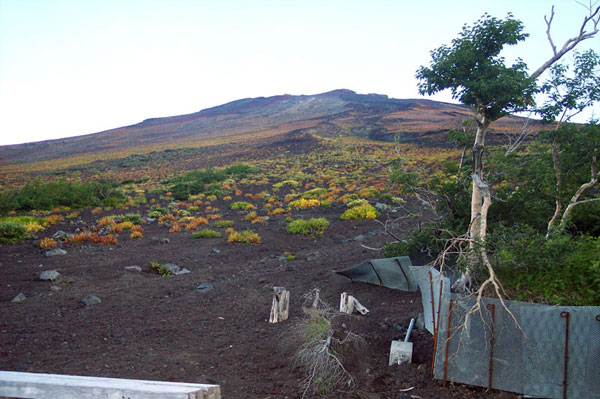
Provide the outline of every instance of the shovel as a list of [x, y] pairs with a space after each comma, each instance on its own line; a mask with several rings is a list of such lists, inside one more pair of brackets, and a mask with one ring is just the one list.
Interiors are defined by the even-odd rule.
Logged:
[[393, 340], [391, 344], [389, 362], [389, 366], [396, 364], [409, 363], [412, 361], [413, 343], [409, 341], [410, 336], [416, 319], [412, 318], [409, 325], [404, 341]]

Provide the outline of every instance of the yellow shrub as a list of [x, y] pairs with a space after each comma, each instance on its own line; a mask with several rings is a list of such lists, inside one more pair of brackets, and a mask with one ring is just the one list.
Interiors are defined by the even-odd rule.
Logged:
[[41, 238], [39, 246], [44, 249], [47, 248], [55, 248], [57, 245], [57, 241], [52, 238], [48, 237], [46, 237], [42, 239]]
[[133, 239], [142, 238], [143, 236], [142, 232], [138, 231], [132, 231], [130, 234], [130, 239]]

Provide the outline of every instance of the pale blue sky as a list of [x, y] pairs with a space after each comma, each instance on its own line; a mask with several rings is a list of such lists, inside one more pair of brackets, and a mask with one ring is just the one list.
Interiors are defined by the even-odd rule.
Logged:
[[[343, 88], [363, 93], [377, 93], [396, 98], [418, 98], [414, 75], [417, 67], [430, 63], [429, 51], [451, 41], [465, 23], [473, 24], [485, 11], [502, 19], [509, 11], [523, 21], [530, 38], [507, 54], [507, 58], [521, 56], [533, 70], [550, 56], [543, 17], [555, 3], [556, 15], [553, 27], [555, 43], [560, 44], [576, 33], [586, 10], [572, 0], [512, 0], [400, 1], [370, 0], [356, 1], [214, 0], [0, 0], [0, 145], [36, 141], [85, 134], [137, 123], [147, 118], [189, 113], [241, 98], [285, 94], [312, 94]], [[600, 38], [593, 38], [580, 47], [600, 50]], [[447, 93], [433, 99], [451, 101]]]

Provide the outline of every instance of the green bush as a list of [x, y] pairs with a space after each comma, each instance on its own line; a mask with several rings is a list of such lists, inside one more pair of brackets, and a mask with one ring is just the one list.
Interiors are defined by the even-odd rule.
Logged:
[[324, 218], [320, 217], [321, 218], [312, 218], [308, 220], [298, 219], [293, 221], [288, 224], [287, 229], [288, 232], [294, 234], [310, 235], [315, 236], [321, 236], [326, 229], [328, 228], [330, 223]]
[[233, 202], [230, 206], [230, 209], [234, 210], [245, 209], [243, 210], [247, 209], [250, 204], [248, 202], [244, 201], [235, 201], [237, 202]]
[[559, 305], [600, 305], [600, 238], [586, 236], [576, 237], [561, 235], [546, 239], [544, 235], [522, 226], [505, 229], [502, 233], [498, 232], [489, 240], [495, 240], [495, 268], [500, 279], [506, 287], [510, 287], [517, 299]]
[[28, 234], [25, 226], [17, 222], [9, 221], [0, 222], [0, 243], [16, 243], [28, 238]]
[[0, 214], [5, 214], [12, 211], [49, 210], [61, 206], [66, 206], [72, 208], [82, 208], [98, 206], [114, 207], [122, 205], [126, 200], [124, 194], [116, 188], [116, 184], [108, 182], [99, 182], [85, 183], [60, 181], [44, 183], [38, 180], [34, 183], [28, 184], [19, 190], [3, 193], [0, 197]]
[[164, 265], [154, 261], [150, 261], [150, 266], [160, 275], [164, 277], [167, 277], [171, 275], [171, 271]]
[[222, 228], [226, 228], [231, 227], [234, 225], [234, 221], [230, 220], [218, 220], [213, 223], [214, 227]]
[[122, 222], [130, 222], [134, 224], [140, 224], [142, 223], [142, 219], [140, 214], [136, 213], [129, 213], [124, 215], [120, 215], [120, 218]]
[[194, 238], [221, 238], [222, 234], [214, 230], [208, 229], [203, 229], [193, 233], [192, 236]]
[[351, 208], [347, 210], [342, 214], [341, 219], [344, 220], [353, 220], [374, 219], [379, 216], [379, 213], [376, 208], [375, 208], [369, 204], [363, 204]]

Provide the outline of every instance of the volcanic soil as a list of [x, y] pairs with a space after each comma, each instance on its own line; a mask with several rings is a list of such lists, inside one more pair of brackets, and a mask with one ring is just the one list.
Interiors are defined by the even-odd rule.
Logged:
[[[363, 283], [353, 283], [334, 272], [380, 256], [380, 252], [364, 247], [380, 248], [389, 238], [374, 221], [345, 222], [339, 219], [345, 207], [341, 204], [317, 210], [332, 223], [322, 237], [314, 238], [288, 234], [284, 215], [272, 216], [266, 225], [248, 223], [238, 211], [229, 210], [229, 203], [219, 200], [212, 204], [220, 209], [224, 219], [235, 220], [235, 230], [250, 229], [260, 234], [263, 243], [257, 245], [227, 244], [226, 238], [194, 239], [190, 230], [170, 234], [166, 226], [155, 223], [144, 224], [144, 238], [132, 239], [125, 233], [120, 234], [117, 246], [60, 244], [67, 254], [47, 257], [36, 240], [1, 246], [0, 251], [0, 370], [220, 384], [223, 399], [244, 398], [281, 399], [302, 397], [301, 372], [293, 367], [293, 328], [305, 315], [302, 309], [304, 294], [318, 287], [322, 298], [336, 308], [342, 291], [354, 296], [371, 311], [366, 315], [339, 316], [336, 324], [361, 335], [367, 342], [361, 352], [344, 356], [345, 366], [354, 378], [354, 386], [324, 394], [307, 393], [305, 397], [348, 398], [486, 398], [493, 395], [484, 389], [449, 383], [446, 388], [430, 375], [433, 339], [426, 330], [416, 329], [410, 338], [414, 343], [413, 363], [388, 367], [390, 340], [403, 338], [410, 319], [422, 311], [419, 293], [402, 292]], [[274, 286], [285, 286], [291, 293], [290, 316], [286, 322], [270, 324], [268, 320]], [[72, 233], [78, 228], [90, 227], [100, 216], [86, 211], [78, 218], [59, 222], [43, 234], [48, 236], [59, 230]], [[151, 261], [177, 264], [191, 273], [166, 277], [160, 276], [148, 266]], [[40, 281], [40, 272], [56, 269], [64, 278], [58, 282]], [[88, 295], [96, 295], [102, 302], [86, 306], [81, 300]], [[293, 213], [295, 218], [317, 216], [317, 211], [306, 210]], [[148, 208], [116, 210], [113, 214], [138, 212], [147, 215]], [[516, 395], [494, 391], [495, 398], [512, 398]], [[20, 302], [10, 302], [20, 292], [28, 298]], [[212, 283], [213, 290], [197, 289], [203, 283]], [[381, 219], [394, 216], [383, 212]], [[296, 259], [287, 260], [289, 253]]]

